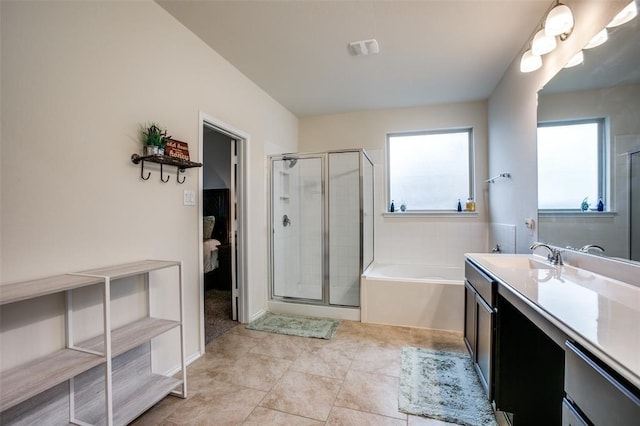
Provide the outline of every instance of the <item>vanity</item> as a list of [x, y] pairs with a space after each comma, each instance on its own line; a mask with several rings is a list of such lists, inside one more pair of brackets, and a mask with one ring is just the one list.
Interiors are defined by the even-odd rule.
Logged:
[[[513, 425], [637, 425], [640, 420], [640, 286], [628, 280], [618, 280], [575, 265], [580, 262], [562, 265], [552, 265], [544, 258], [536, 255], [510, 254], [467, 254], [465, 265], [465, 341], [488, 397], [498, 410], [510, 413]], [[621, 271], [632, 279], [636, 271]], [[617, 269], [633, 268], [621, 263]]]

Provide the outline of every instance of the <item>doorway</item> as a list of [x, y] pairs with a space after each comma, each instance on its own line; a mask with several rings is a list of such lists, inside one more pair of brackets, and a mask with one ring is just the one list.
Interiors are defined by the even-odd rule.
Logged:
[[243, 216], [244, 196], [243, 161], [247, 138], [212, 118], [201, 114], [201, 159], [203, 164], [201, 176], [200, 197], [202, 231], [201, 238], [202, 244], [201, 257], [202, 261], [201, 280], [201, 320], [202, 328], [201, 339], [202, 353], [207, 344], [237, 325], [238, 320], [242, 321], [244, 312], [243, 305], [244, 268], [243, 243], [245, 232]]

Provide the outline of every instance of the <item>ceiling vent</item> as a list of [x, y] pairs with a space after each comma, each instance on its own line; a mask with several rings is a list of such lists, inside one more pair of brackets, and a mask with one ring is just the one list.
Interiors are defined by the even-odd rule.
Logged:
[[364, 56], [379, 53], [379, 46], [377, 40], [373, 39], [352, 42], [348, 44], [349, 51], [352, 56]]

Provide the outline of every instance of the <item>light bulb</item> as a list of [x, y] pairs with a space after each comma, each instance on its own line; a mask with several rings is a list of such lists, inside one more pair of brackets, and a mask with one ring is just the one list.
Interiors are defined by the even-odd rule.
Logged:
[[608, 28], [612, 28], [623, 24], [630, 21], [632, 19], [637, 16], [638, 12], [637, 6], [634, 0], [630, 2], [624, 9], [617, 14], [607, 26]]
[[584, 55], [582, 50], [581, 50], [571, 58], [563, 68], [570, 68], [578, 65], [584, 62]]
[[604, 29], [597, 33], [584, 47], [584, 49], [590, 49], [601, 45], [607, 41], [608, 39], [608, 33], [607, 28], [604, 28]]
[[544, 28], [536, 33], [533, 39], [532, 43], [531, 50], [534, 55], [542, 55], [546, 54], [550, 52], [556, 48], [557, 44], [555, 36], [549, 36], [545, 34]]
[[524, 73], [532, 72], [538, 69], [542, 66], [542, 58], [538, 55], [534, 55], [531, 50], [527, 50], [521, 58], [520, 71]]
[[563, 4], [559, 4], [551, 10], [547, 16], [545, 23], [545, 33], [550, 36], [557, 36], [563, 34], [569, 33], [572, 29], [574, 25], [574, 19], [570, 8]]

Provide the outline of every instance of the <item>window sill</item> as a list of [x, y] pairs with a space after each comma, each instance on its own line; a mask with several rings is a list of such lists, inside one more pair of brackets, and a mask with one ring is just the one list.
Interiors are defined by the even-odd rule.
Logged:
[[383, 212], [382, 215], [385, 218], [410, 217], [414, 218], [419, 217], [467, 217], [465, 218], [474, 217], [478, 217], [478, 212], [468, 212], [464, 211], [460, 212], [456, 211], [408, 211], [403, 212]]
[[565, 217], [569, 218], [574, 217], [615, 217], [618, 213], [614, 211], [595, 211], [591, 210], [587, 211], [567, 210], [539, 210], [538, 213], [539, 217]]

